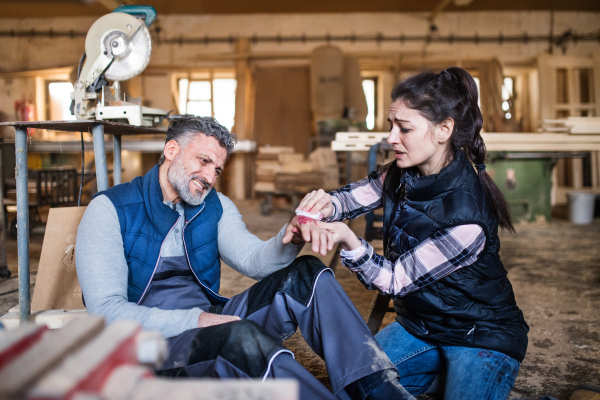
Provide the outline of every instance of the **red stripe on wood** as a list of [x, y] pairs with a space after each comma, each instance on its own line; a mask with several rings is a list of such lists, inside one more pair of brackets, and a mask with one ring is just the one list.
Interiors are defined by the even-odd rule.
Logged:
[[12, 345], [1, 352], [0, 353], [0, 370], [1, 370], [24, 353], [35, 344], [43, 337], [44, 333], [49, 330], [48, 326], [42, 325], [31, 334], [23, 337]]

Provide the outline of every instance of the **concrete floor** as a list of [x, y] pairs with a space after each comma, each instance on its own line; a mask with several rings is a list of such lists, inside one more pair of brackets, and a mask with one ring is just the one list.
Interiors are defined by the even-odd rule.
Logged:
[[[600, 384], [600, 219], [588, 226], [575, 226], [558, 217], [551, 223], [537, 223], [517, 225], [517, 235], [501, 234], [502, 247], [501, 257], [508, 271], [520, 306], [530, 327], [528, 352], [509, 398], [537, 399], [545, 395], [552, 395], [560, 400], [567, 399], [575, 386], [582, 383]], [[257, 201], [237, 202], [250, 231], [263, 239], [271, 238], [289, 219], [289, 214], [275, 213], [268, 217], [261, 216]], [[373, 293], [367, 290], [342, 266], [336, 267], [336, 277], [361, 314], [366, 317]], [[323, 362], [308, 347], [298, 332], [284, 343], [296, 353], [296, 358], [329, 387], [327, 373]], [[226, 297], [236, 294], [250, 286], [254, 282], [224, 265], [223, 270], [222, 292]], [[18, 303], [17, 278], [0, 281], [0, 315]], [[34, 283], [44, 230], [36, 228], [31, 238], [32, 283]], [[9, 238], [7, 245], [10, 268], [16, 276], [16, 242]], [[351, 226], [359, 235], [364, 229], [364, 220], [353, 221]], [[384, 326], [393, 321], [394, 314], [389, 313], [384, 321]], [[329, 262], [331, 254], [323, 260]], [[432, 399], [436, 396], [420, 396]], [[374, 242], [376, 248], [382, 244]]]

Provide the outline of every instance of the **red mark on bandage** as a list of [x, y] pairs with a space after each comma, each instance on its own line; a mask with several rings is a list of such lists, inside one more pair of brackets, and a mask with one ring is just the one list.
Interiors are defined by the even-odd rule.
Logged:
[[308, 217], [304, 216], [298, 216], [298, 223], [301, 224], [308, 224], [309, 222], [313, 222], [314, 220]]

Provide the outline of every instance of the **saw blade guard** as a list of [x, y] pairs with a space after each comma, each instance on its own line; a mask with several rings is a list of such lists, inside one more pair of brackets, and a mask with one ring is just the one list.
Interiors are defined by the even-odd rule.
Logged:
[[130, 79], [140, 74], [147, 66], [151, 58], [152, 44], [150, 33], [143, 20], [125, 13], [115, 12], [104, 16], [95, 21], [88, 32], [85, 45], [87, 58], [82, 70], [80, 78], [84, 83], [86, 87], [92, 84], [97, 77], [104, 74], [107, 79], [121, 81]]

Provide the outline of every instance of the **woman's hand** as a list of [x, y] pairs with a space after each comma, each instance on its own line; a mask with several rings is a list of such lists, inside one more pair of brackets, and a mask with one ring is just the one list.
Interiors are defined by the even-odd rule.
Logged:
[[340, 243], [340, 244], [344, 250], [349, 251], [355, 250], [361, 246], [361, 242], [356, 235], [350, 228], [349, 226], [341, 222], [326, 223], [320, 221], [316, 221], [316, 226], [320, 229], [325, 231], [331, 234], [334, 243]]
[[308, 212], [314, 214], [321, 212], [323, 218], [328, 218], [332, 216], [334, 211], [334, 207], [331, 201], [331, 195], [322, 189], [318, 189], [320, 190], [310, 192], [306, 195], [300, 203], [297, 209], [303, 211]]
[[295, 216], [289, 223], [286, 229], [286, 232], [282, 240], [283, 245], [289, 243], [300, 244], [304, 242], [311, 242], [312, 252], [325, 256], [329, 250], [333, 250], [333, 234], [317, 227], [316, 221], [304, 216]]

